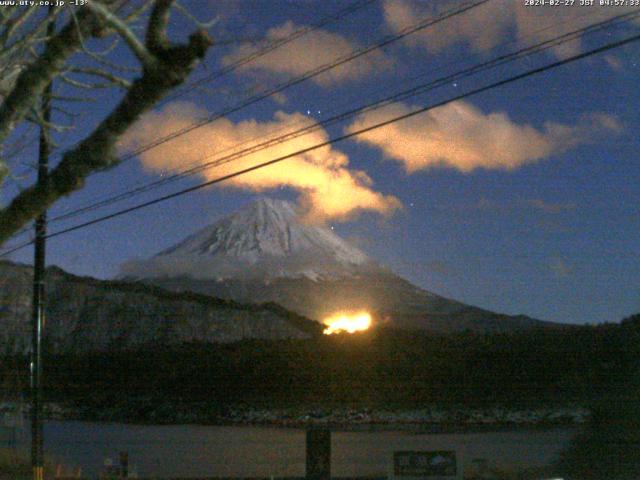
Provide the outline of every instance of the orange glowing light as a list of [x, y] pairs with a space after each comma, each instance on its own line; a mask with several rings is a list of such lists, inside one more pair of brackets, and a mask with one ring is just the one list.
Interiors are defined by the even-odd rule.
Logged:
[[339, 313], [327, 318], [322, 322], [327, 326], [323, 332], [323, 333], [328, 335], [341, 332], [354, 333], [358, 331], [363, 331], [369, 329], [372, 323], [371, 315], [365, 311], [355, 313]]

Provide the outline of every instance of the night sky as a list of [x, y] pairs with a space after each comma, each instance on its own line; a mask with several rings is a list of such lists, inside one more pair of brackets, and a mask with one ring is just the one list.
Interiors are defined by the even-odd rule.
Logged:
[[[640, 310], [640, 171], [638, 129], [640, 122], [640, 44], [636, 42], [448, 105], [215, 187], [211, 187], [48, 241], [48, 262], [76, 274], [111, 279], [127, 259], [148, 257], [258, 197], [268, 196], [300, 202], [309, 221], [324, 223], [394, 271], [427, 290], [493, 311], [572, 323], [616, 321]], [[620, 7], [525, 6], [523, 1], [495, 0], [414, 34], [183, 136], [89, 179], [86, 188], [59, 202], [49, 215], [55, 216], [154, 180], [239, 143], [318, 122], [328, 117], [627, 11]], [[361, 47], [371, 45], [427, 17], [460, 6], [463, 2], [379, 0], [316, 30], [222, 78], [163, 103], [128, 133], [120, 148], [123, 153], [277, 85]], [[478, 75], [446, 83], [442, 87], [314, 132], [306, 137], [156, 189], [101, 210], [50, 225], [50, 232], [276, 157], [396, 115], [439, 102], [481, 86], [640, 32], [637, 19]], [[182, 2], [198, 19], [219, 19], [209, 32], [219, 42], [189, 80], [203, 78], [264, 44], [259, 41], [278, 39], [349, 6], [347, 1], [262, 0], [240, 1]], [[72, 107], [87, 111], [76, 131], [60, 139], [63, 145], [72, 145], [113, 106], [117, 91], [98, 94], [95, 102]], [[19, 177], [2, 187], [5, 202], [32, 179], [25, 165], [34, 161], [35, 149], [28, 149], [10, 163]], [[174, 39], [184, 38], [195, 26], [175, 13], [171, 33]], [[133, 65], [129, 52], [119, 47], [111, 55], [122, 65]], [[32, 252], [29, 247], [10, 256], [15, 261], [30, 262]]]

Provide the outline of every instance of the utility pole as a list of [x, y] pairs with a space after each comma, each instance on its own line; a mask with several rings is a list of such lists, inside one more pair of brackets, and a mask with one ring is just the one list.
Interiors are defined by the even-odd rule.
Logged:
[[310, 427], [306, 433], [306, 471], [305, 480], [331, 480], [331, 430], [320, 427]]
[[[42, 378], [42, 337], [45, 324], [45, 294], [46, 280], [45, 276], [46, 256], [46, 238], [47, 216], [46, 211], [37, 217], [35, 224], [33, 292], [32, 317], [32, 346], [30, 363], [31, 411], [31, 453], [33, 480], [44, 480], [43, 431]], [[51, 118], [51, 98], [52, 86], [49, 82], [42, 95], [41, 101], [42, 121], [40, 128], [37, 184], [43, 184], [47, 183], [49, 155], [50, 151], [49, 126]], [[47, 37], [51, 38], [55, 32], [54, 6], [50, 4], [49, 11], [51, 18], [47, 27]]]

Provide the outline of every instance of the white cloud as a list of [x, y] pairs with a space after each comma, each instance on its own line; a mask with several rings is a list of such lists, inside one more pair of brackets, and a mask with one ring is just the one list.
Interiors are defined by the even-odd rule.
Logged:
[[[374, 190], [372, 180], [365, 172], [349, 168], [349, 159], [344, 153], [327, 146], [233, 178], [219, 185], [258, 192], [284, 187], [295, 189], [300, 193], [300, 202], [306, 211], [308, 220], [322, 222], [329, 219], [344, 220], [361, 211], [372, 211], [388, 215], [400, 206], [399, 200], [392, 196], [384, 195]], [[289, 114], [277, 111], [272, 121], [261, 122], [248, 120], [237, 123], [224, 119], [208, 124], [141, 154], [140, 159], [145, 167], [155, 172], [179, 171], [194, 165], [201, 164], [280, 135], [315, 123], [312, 119], [299, 113]], [[131, 149], [148, 143], [191, 125], [206, 113], [189, 103], [173, 103], [161, 111], [147, 114], [127, 133], [121, 144], [122, 148]], [[278, 144], [217, 167], [204, 170], [201, 174], [207, 180], [218, 178], [327, 141], [329, 136], [322, 128], [307, 135]]]
[[[509, 170], [546, 158], [597, 138], [599, 134], [619, 131], [622, 127], [614, 117], [599, 113], [586, 116], [575, 126], [547, 122], [541, 130], [530, 125], [514, 123], [505, 112], [484, 113], [468, 102], [458, 101], [388, 125], [357, 136], [355, 140], [380, 149], [387, 158], [400, 162], [409, 173], [428, 168], [441, 166], [453, 168], [463, 172], [470, 172], [479, 168]], [[414, 111], [414, 107], [401, 103], [396, 103], [382, 109], [362, 114], [347, 128], [347, 132], [353, 132]]]
[[[406, 37], [406, 42], [413, 46], [420, 46], [425, 48], [434, 54], [458, 41], [467, 43], [476, 50], [483, 51], [490, 49], [502, 38], [509, 25], [509, 18], [512, 5], [516, 3], [511, 0], [494, 0], [487, 4], [430, 26], [423, 30]], [[443, 7], [441, 1], [436, 5], [432, 2], [422, 2], [407, 0], [386, 0], [383, 7], [386, 22], [393, 31], [398, 32], [413, 25], [419, 20], [431, 16], [435, 17], [443, 12], [448, 11], [460, 6], [458, 2], [449, 2]]]
[[[429, 27], [419, 33], [408, 36], [406, 41], [409, 45], [422, 47], [435, 54], [445, 48], [458, 43], [466, 44], [476, 52], [487, 52], [514, 35], [521, 45], [532, 45], [543, 41], [634, 9], [633, 7], [622, 7], [614, 9], [596, 6], [584, 8], [576, 3], [573, 7], [551, 8], [526, 6], [524, 1], [504, 0], [492, 0], [492, 1]], [[458, 1], [450, 1], [446, 3], [423, 2], [416, 0], [386, 0], [384, 4], [384, 13], [387, 24], [391, 30], [397, 32], [429, 16], [437, 16], [460, 6]], [[582, 45], [582, 41], [578, 39], [552, 48], [551, 50], [558, 58], [565, 58], [580, 52]]]
[[[332, 63], [336, 60], [350, 54], [359, 48], [357, 44], [336, 33], [318, 29], [304, 35], [291, 42], [268, 53], [248, 63], [242, 70], [258, 70], [292, 76], [299, 76], [307, 72]], [[387, 69], [393, 64], [390, 59], [377, 49], [369, 53], [330, 70], [313, 78], [316, 83], [325, 86], [356, 79], [376, 71]], [[268, 30], [264, 41], [271, 42], [287, 37], [300, 28], [292, 22], [288, 21], [282, 25]], [[238, 58], [246, 56], [260, 49], [260, 45], [243, 45], [222, 60], [226, 64], [232, 63]]]

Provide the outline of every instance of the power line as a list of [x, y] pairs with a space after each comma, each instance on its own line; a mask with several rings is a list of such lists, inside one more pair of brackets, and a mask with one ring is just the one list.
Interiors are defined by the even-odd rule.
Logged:
[[[294, 131], [232, 154], [204, 164], [200, 164], [186, 171], [180, 172], [172, 176], [115, 196], [103, 201], [54, 217], [51, 222], [73, 217], [100, 208], [171, 182], [191, 174], [232, 161], [232, 160], [300, 136], [319, 128], [345, 119], [358, 113], [373, 109], [380, 105], [430, 91], [445, 83], [469, 76], [480, 71], [497, 66], [524, 56], [540, 52], [565, 42], [570, 41], [584, 32], [591, 33], [596, 30], [611, 26], [615, 23], [619, 23], [639, 15], [640, 12], [625, 13], [542, 42], [466, 69], [455, 74], [413, 88], [364, 106], [356, 108], [325, 120], [319, 123]], [[561, 23], [534, 32], [534, 36], [547, 29], [561, 25]], [[23, 233], [26, 229], [16, 233], [14, 237]], [[28, 242], [18, 247], [27, 246]]]
[[[161, 105], [169, 101], [189, 93], [203, 83], [211, 82], [277, 49], [311, 32], [323, 27], [336, 20], [340, 20], [349, 15], [378, 1], [379, 0], [359, 0], [352, 3], [347, 7], [325, 17], [320, 21], [312, 25], [298, 29], [286, 36], [271, 42], [263, 48], [249, 55], [240, 58], [221, 69], [217, 70], [202, 78], [192, 83], [188, 91], [178, 92], [163, 99], [157, 105]], [[122, 160], [126, 160], [138, 154], [134, 152], [122, 158]], [[28, 228], [17, 232], [14, 236], [24, 233]], [[217, 118], [218, 118], [231, 112], [221, 112]], [[119, 6], [117, 10], [122, 8], [124, 4]]]
[[[202, 161], [224, 151], [219, 151], [212, 155], [201, 159], [195, 166], [164, 178], [122, 193], [92, 204], [60, 215], [51, 219], [52, 222], [74, 217], [80, 214], [92, 211], [167, 184], [185, 177], [262, 150], [347, 119], [361, 113], [381, 107], [388, 103], [405, 99], [419, 94], [423, 94], [450, 82], [471, 76], [475, 74], [533, 54], [541, 52], [575, 39], [584, 34], [599, 30], [630, 19], [639, 16], [640, 12], [635, 12], [619, 15], [585, 27], [566, 33], [545, 41], [470, 67], [461, 71], [386, 97], [375, 102], [364, 105], [358, 107], [328, 118], [322, 121], [265, 141], [203, 164]], [[236, 145], [226, 150], [240, 146]]]
[[[166, 97], [157, 104], [160, 105], [190, 93], [201, 85], [205, 83], [211, 82], [226, 75], [251, 62], [311, 32], [323, 27], [336, 20], [340, 20], [345, 17], [379, 0], [361, 0], [355, 2], [333, 14], [328, 15], [318, 22], [310, 26], [303, 27], [298, 29], [286, 36], [275, 40], [264, 47], [249, 55], [240, 58], [230, 64], [186, 85], [178, 91]], [[218, 41], [215, 45], [219, 45]]]
[[[397, 41], [419, 31], [466, 12], [487, 3], [492, 0], [481, 0], [474, 3], [468, 3], [458, 8], [449, 10], [436, 17], [428, 17], [402, 30], [396, 34], [384, 37], [381, 41], [370, 46], [358, 49], [346, 56], [340, 58], [331, 63], [320, 66], [307, 72], [301, 76], [294, 78], [283, 84], [246, 100], [240, 104], [222, 111], [217, 112], [202, 120], [153, 141], [123, 156], [120, 161], [125, 161], [176, 138], [232, 113], [239, 111], [257, 102], [283, 91], [288, 88], [315, 77], [330, 70]], [[363, 4], [359, 4], [348, 7], [349, 11], [354, 11], [358, 8], [378, 0], [366, 0]], [[58, 216], [51, 220], [55, 221], [77, 215], [76, 211]], [[81, 208], [82, 212], [94, 210], [95, 208], [93, 204], [86, 207]], [[110, 204], [112, 199], [108, 198], [98, 204]], [[246, 56], [246, 62], [251, 61]], [[145, 189], [147, 187], [143, 186], [139, 188]], [[329, 23], [327, 18], [324, 23]], [[314, 30], [315, 26], [309, 28]]]
[[[593, 24], [528, 48], [497, 58], [486, 64], [481, 64], [428, 84], [429, 89], [425, 91], [425, 84], [393, 96], [325, 120], [321, 122], [294, 132], [290, 132], [285, 135], [254, 146], [249, 149], [242, 150], [231, 155], [203, 165], [201, 163], [190, 169], [123, 193], [55, 217], [50, 221], [56, 221], [71, 217], [109, 205], [123, 199], [129, 198], [134, 195], [171, 182], [185, 176], [228, 161], [236, 157], [240, 157], [249, 153], [258, 151], [265, 147], [293, 138], [312, 130], [344, 119], [357, 113], [359, 109], [368, 109], [373, 108], [378, 104], [388, 101], [423, 93], [437, 87], [441, 84], [470, 75], [515, 59], [524, 53], [531, 54], [547, 49], [559, 44], [558, 39], [566, 38], [562, 42], [572, 40], [570, 36], [591, 30], [602, 28], [606, 24], [611, 24], [615, 21], [626, 21], [632, 16], [637, 16], [637, 11], [613, 17], [597, 24]], [[533, 33], [534, 36], [545, 30], [559, 26], [567, 22], [561, 22]], [[228, 148], [216, 153], [231, 149], [248, 142], [243, 142], [237, 145]], [[25, 229], [15, 233], [14, 237], [24, 233]], [[541, 45], [555, 42], [542, 49]]]
[[414, 33], [471, 10], [492, 0], [480, 0], [473, 3], [468, 3], [459, 8], [450, 10], [437, 17], [430, 17], [404, 29], [399, 33], [387, 36], [381, 41], [370, 46], [358, 49], [346, 56], [342, 57], [331, 63], [320, 66], [271, 89], [249, 98], [237, 105], [210, 115], [205, 119], [171, 133], [145, 145], [123, 156], [122, 161], [129, 159], [212, 122], [230, 114], [235, 113], [249, 106], [283, 91], [335, 68], [402, 39]]
[[[162, 99], [157, 105], [162, 105], [169, 101], [182, 96], [188, 93], [202, 84], [210, 82], [222, 77], [251, 62], [311, 32], [323, 27], [336, 20], [340, 20], [347, 16], [372, 4], [380, 0], [359, 0], [352, 3], [348, 6], [332, 14], [326, 16], [318, 22], [312, 25], [303, 27], [294, 31], [290, 34], [271, 42], [263, 48], [256, 51], [246, 56], [240, 58], [226, 66], [211, 73], [207, 76], [193, 82], [187, 86], [188, 91], [177, 92]], [[128, 159], [137, 154], [134, 151], [121, 159], [124, 160]], [[221, 112], [218, 117], [226, 114], [230, 112]], [[248, 38], [241, 40], [248, 41], [253, 39]], [[226, 41], [227, 45], [231, 41]], [[216, 41], [216, 45], [221, 44]]]
[[[387, 36], [381, 41], [371, 46], [358, 49], [346, 56], [340, 58], [331, 63], [320, 66], [279, 86], [247, 99], [242, 103], [210, 115], [205, 119], [194, 123], [188, 126], [157, 139], [121, 157], [121, 161], [125, 161], [185, 134], [230, 114], [235, 113], [253, 104], [283, 91], [288, 88], [303, 82], [385, 46], [402, 39], [407, 36], [487, 3], [492, 0], [481, 0], [474, 3], [468, 3], [459, 8], [450, 10], [436, 17], [429, 17], [417, 23], [402, 30], [394, 35]], [[92, 205], [85, 208], [93, 209]], [[370, 2], [375, 0], [367, 0]]]
[[[280, 162], [354, 137], [385, 126], [395, 123], [460, 100], [530, 77], [579, 60], [635, 42], [640, 40], [639, 34], [566, 58], [487, 85], [430, 105], [415, 110], [407, 113], [315, 145], [217, 178], [122, 210], [49, 234], [45, 238], [52, 238], [84, 228], [168, 200], [251, 172]], [[29, 242], [2, 253], [0, 257], [8, 255], [32, 243]]]

